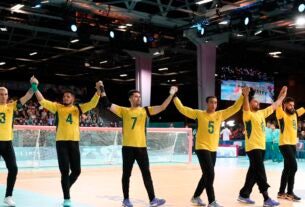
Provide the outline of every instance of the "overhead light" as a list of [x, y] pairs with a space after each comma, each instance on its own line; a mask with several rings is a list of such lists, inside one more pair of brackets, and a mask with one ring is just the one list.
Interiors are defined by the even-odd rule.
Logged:
[[25, 6], [22, 4], [18, 4], [16, 5], [12, 7], [11, 6], [11, 11], [18, 11], [23, 7]]
[[127, 22], [126, 26], [129, 27], [134, 26], [132, 24], [128, 23]]
[[79, 39], [75, 39], [73, 40], [69, 41], [72, 43], [80, 42], [79, 41]]
[[171, 82], [176, 82], [176, 79], [172, 79]]
[[205, 31], [204, 27], [202, 27], [200, 31], [200, 35], [204, 35]]
[[100, 64], [103, 64], [108, 62], [106, 59], [105, 61], [101, 61]]
[[162, 54], [158, 51], [157, 51], [152, 54], [155, 56]]
[[220, 25], [225, 25], [229, 24], [229, 21], [227, 20], [225, 20], [218, 23]]
[[114, 31], [111, 30], [109, 33], [110, 38], [114, 39], [115, 38], [115, 34]]
[[148, 37], [144, 35], [142, 40], [143, 40], [144, 43], [147, 43], [148, 39], [146, 38]]
[[40, 2], [42, 3], [40, 4], [45, 4], [50, 2], [48, 0], [44, 0]]
[[78, 28], [77, 27], [75, 24], [72, 24], [70, 27], [71, 31], [76, 32]]
[[124, 29], [128, 27], [125, 25], [121, 25], [117, 27], [120, 29]]
[[0, 66], [5, 65], [7, 63], [5, 62], [0, 62]]
[[274, 56], [275, 55], [279, 55], [283, 53], [280, 51], [276, 51], [274, 52], [269, 52], [269, 55]]
[[259, 30], [255, 32], [254, 35], [258, 35], [262, 33], [262, 30]]
[[241, 34], [239, 34], [239, 33], [235, 35], [238, 37], [243, 37], [245, 35]]
[[32, 56], [37, 55], [39, 53], [35, 52], [33, 52], [28, 55]]
[[164, 71], [169, 69], [166, 67], [164, 68], [159, 68], [158, 71]]
[[127, 74], [120, 74], [120, 77], [127, 77]]
[[305, 11], [305, 4], [303, 3], [298, 6], [298, 11], [301, 13]]
[[196, 4], [201, 5], [201, 4], [205, 4], [210, 2], [214, 0], [199, 0], [201, 1], [196, 2]]
[[273, 58], [280, 58], [280, 56], [278, 55], [272, 55]]
[[244, 18], [244, 25], [247, 26], [248, 26], [250, 22], [250, 18], [248, 16]]
[[217, 75], [219, 74], [215, 74], [215, 77], [219, 76]]
[[85, 67], [90, 67], [90, 63], [86, 62], [84, 64]]
[[295, 24], [297, 27], [301, 27], [305, 26], [305, 17], [303, 16], [301, 16], [297, 18], [295, 22]]
[[0, 31], [3, 32], [7, 32], [8, 31], [6, 27], [0, 27]]
[[33, 7], [34, 8], [41, 8], [41, 4], [38, 4]]

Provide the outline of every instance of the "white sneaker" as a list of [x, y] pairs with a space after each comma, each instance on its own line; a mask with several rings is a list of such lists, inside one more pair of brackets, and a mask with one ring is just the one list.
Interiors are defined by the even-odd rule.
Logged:
[[9, 206], [16, 206], [16, 203], [13, 201], [12, 196], [9, 196], [3, 199], [5, 200], [3, 202]]

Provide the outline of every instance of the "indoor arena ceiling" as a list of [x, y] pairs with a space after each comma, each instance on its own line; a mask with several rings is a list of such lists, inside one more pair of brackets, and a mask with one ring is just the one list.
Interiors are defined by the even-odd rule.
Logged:
[[[298, 6], [304, 1], [298, 0], [215, 0], [200, 5], [198, 0], [53, 0], [5, 0], [0, 2], [0, 73], [3, 78], [18, 78], [23, 79], [25, 74], [35, 74], [45, 79], [91, 80], [100, 77], [119, 83], [134, 83], [135, 62], [134, 57], [135, 51], [150, 54], [153, 58], [153, 84], [166, 85], [176, 81], [181, 84], [192, 84], [196, 75], [196, 47], [194, 43], [205, 43], [214, 42], [221, 48], [230, 43], [237, 45], [245, 45], [248, 51], [257, 51], [267, 54], [272, 51], [286, 51], [277, 58], [293, 58], [304, 59], [304, 29], [298, 27], [295, 23], [295, 19], [298, 14]], [[109, 31], [115, 31], [115, 40], [109, 38]], [[71, 32], [71, 24], [77, 25], [77, 32]], [[249, 24], [245, 27], [244, 20], [249, 16]], [[144, 34], [147, 38], [148, 44], [142, 42]]]

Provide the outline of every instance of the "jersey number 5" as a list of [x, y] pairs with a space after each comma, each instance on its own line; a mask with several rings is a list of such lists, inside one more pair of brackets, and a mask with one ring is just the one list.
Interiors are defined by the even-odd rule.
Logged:
[[6, 122], [6, 114], [4, 113], [0, 113], [0, 123], [2, 124]]
[[210, 134], [214, 133], [214, 121], [209, 121], [208, 126], [208, 131]]

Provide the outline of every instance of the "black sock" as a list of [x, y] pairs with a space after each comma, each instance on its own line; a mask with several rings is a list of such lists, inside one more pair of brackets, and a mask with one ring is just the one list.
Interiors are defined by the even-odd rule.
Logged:
[[266, 192], [263, 192], [262, 194], [264, 198], [264, 202], [265, 201], [269, 199], [269, 197], [267, 190]]

